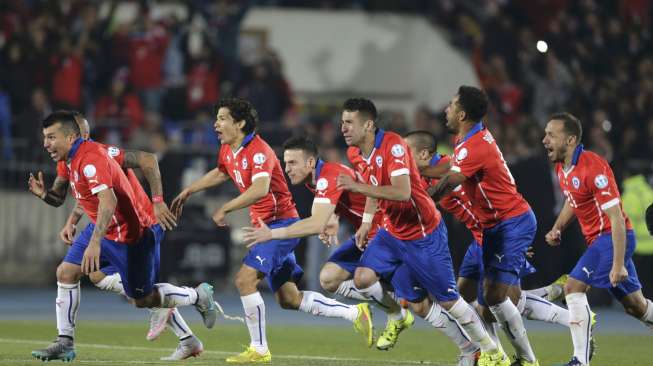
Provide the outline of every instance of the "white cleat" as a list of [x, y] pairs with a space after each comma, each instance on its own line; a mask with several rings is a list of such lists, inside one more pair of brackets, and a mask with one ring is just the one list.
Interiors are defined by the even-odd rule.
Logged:
[[192, 357], [196, 357], [204, 351], [202, 342], [195, 336], [193, 335], [188, 338], [180, 341], [175, 351], [169, 356], [160, 358], [160, 360], [165, 361], [177, 361], [186, 359]]
[[215, 302], [213, 298], [213, 287], [206, 283], [202, 283], [195, 288], [198, 297], [195, 306], [198, 311], [202, 317], [205, 326], [210, 329], [214, 326], [217, 318], [218, 310]]
[[150, 316], [150, 327], [146, 339], [149, 341], [153, 341], [159, 337], [165, 329], [168, 322], [171, 316], [175, 309], [173, 308], [159, 308], [156, 310], [152, 310]]

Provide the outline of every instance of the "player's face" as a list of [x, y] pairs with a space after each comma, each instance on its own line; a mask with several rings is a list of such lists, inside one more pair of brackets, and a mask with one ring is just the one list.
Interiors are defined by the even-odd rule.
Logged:
[[341, 131], [347, 145], [350, 146], [359, 146], [364, 140], [365, 135], [374, 123], [370, 120], [366, 120], [358, 111], [348, 111], [346, 110], [342, 112]]
[[457, 134], [460, 128], [460, 124], [465, 113], [460, 109], [460, 105], [458, 103], [459, 98], [456, 94], [449, 103], [445, 110], [446, 118], [446, 126], [449, 132], [450, 133]]
[[302, 184], [308, 180], [315, 166], [315, 159], [311, 157], [309, 158], [301, 149], [284, 150], [284, 156], [285, 170], [292, 184], [295, 185]]
[[562, 121], [556, 120], [550, 120], [545, 128], [545, 135], [542, 141], [547, 153], [549, 159], [553, 162], [563, 162], [573, 142], [573, 138], [567, 135], [564, 130]]
[[61, 123], [56, 123], [44, 129], [43, 128], [44, 140], [44, 147], [54, 161], [65, 160], [71, 147], [77, 136], [73, 135], [66, 135], [63, 130]]
[[430, 160], [428, 156], [428, 150], [424, 149], [419, 149], [415, 140], [409, 137], [404, 139], [410, 150], [412, 156], [413, 156], [418, 168], [422, 168], [428, 166]]
[[242, 136], [242, 131], [241, 129], [244, 125], [245, 121], [235, 122], [228, 108], [222, 106], [218, 111], [214, 125], [214, 128], [222, 144], [226, 144], [230, 145], [234, 143], [238, 138]]

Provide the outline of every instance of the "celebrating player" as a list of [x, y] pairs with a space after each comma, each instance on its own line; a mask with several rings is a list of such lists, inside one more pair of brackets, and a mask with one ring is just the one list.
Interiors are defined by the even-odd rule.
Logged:
[[592, 331], [590, 324], [590, 310], [586, 294], [588, 287], [605, 288], [622, 303], [626, 312], [653, 329], [653, 302], [643, 296], [635, 267], [631, 258], [636, 246], [635, 234], [628, 218], [623, 210], [619, 191], [612, 171], [608, 163], [597, 154], [584, 149], [581, 143], [582, 135], [582, 126], [579, 120], [568, 112], [552, 115], [546, 127], [543, 142], [550, 160], [555, 163], [555, 170], [559, 180], [560, 188], [566, 198], [563, 208], [553, 226], [545, 237], [548, 244], [556, 246], [560, 244], [562, 231], [576, 218], [578, 219], [588, 247], [571, 272], [570, 277], [565, 286], [566, 299], [570, 314], [570, 327], [574, 349], [573, 357], [566, 366], [580, 366], [589, 365], [590, 348], [589, 343]]

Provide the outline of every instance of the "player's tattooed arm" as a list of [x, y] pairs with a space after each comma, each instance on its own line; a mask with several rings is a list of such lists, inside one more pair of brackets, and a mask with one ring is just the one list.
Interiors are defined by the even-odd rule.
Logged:
[[139, 168], [142, 172], [150, 187], [151, 192], [153, 196], [161, 196], [163, 193], [160, 171], [156, 155], [147, 152], [136, 150], [124, 150], [124, 157], [123, 168]]
[[82, 262], [82, 271], [86, 274], [93, 272], [100, 269], [99, 261], [101, 250], [100, 240], [105, 236], [115, 211], [117, 204], [117, 199], [113, 190], [109, 188], [98, 192], [97, 195], [99, 201], [98, 208], [98, 213], [93, 233], [86, 250], [85, 250]]
[[462, 174], [454, 171], [451, 171], [445, 175], [440, 180], [436, 186], [428, 189], [428, 192], [435, 202], [437, 202], [443, 197], [450, 193], [453, 189], [465, 181], [466, 177]]
[[428, 166], [420, 170], [420, 174], [425, 177], [437, 179], [441, 178], [449, 171], [451, 167], [451, 162], [441, 163], [434, 166]]
[[65, 201], [67, 191], [68, 187], [68, 181], [58, 176], [54, 180], [52, 187], [46, 191], [45, 195], [42, 199], [48, 204], [52, 206], [57, 207], [61, 206]]

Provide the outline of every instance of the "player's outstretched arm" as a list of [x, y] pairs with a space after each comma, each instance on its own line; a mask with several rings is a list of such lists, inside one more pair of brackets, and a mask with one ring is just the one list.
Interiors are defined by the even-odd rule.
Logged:
[[229, 176], [218, 168], [214, 168], [182, 191], [171, 203], [171, 210], [177, 219], [181, 216], [183, 206], [188, 198], [194, 193], [202, 191], [211, 187], [217, 186], [223, 183], [229, 179]]
[[331, 216], [335, 210], [335, 205], [324, 203], [317, 203], [313, 202], [311, 216], [296, 222], [287, 227], [271, 229], [259, 218], [259, 228], [248, 227], [244, 229], [244, 240], [248, 247], [264, 242], [275, 239], [283, 239], [298, 238], [322, 233], [327, 225]]
[[170, 211], [163, 199], [163, 191], [160, 171], [156, 155], [146, 152], [135, 150], [126, 150], [124, 153], [123, 168], [140, 168], [150, 187], [155, 217], [164, 230], [171, 230], [177, 225], [175, 217]]
[[43, 173], [39, 171], [36, 177], [31, 173], [28, 182], [28, 187], [30, 192], [51, 206], [58, 207], [62, 205], [65, 201], [67, 190], [68, 181], [58, 176], [55, 179], [51, 188], [47, 190], [45, 189], [45, 185]]
[[434, 166], [428, 166], [424, 168], [420, 169], [420, 174], [425, 177], [430, 178], [437, 179], [441, 179], [444, 175], [448, 173], [451, 167], [450, 161], [445, 163], [440, 163]]
[[572, 207], [570, 205], [568, 200], [566, 200], [561, 211], [558, 216], [551, 230], [545, 235], [545, 239], [548, 244], [553, 246], [560, 245], [561, 233], [575, 218]]
[[406, 201], [410, 199], [411, 193], [410, 176], [406, 174], [391, 177], [391, 185], [377, 186], [356, 182], [353, 177], [346, 175], [340, 175], [337, 179], [337, 188], [353, 192], [360, 193], [370, 198], [398, 201]]
[[621, 282], [628, 278], [628, 273], [625, 267], [624, 260], [625, 259], [626, 233], [625, 220], [622, 213], [620, 205], [615, 205], [604, 210], [610, 221], [611, 225], [611, 231], [613, 247], [613, 262], [609, 277], [612, 286], [616, 286]]
[[259, 200], [267, 195], [269, 192], [271, 180], [270, 176], [260, 176], [252, 181], [250, 187], [235, 198], [226, 203], [214, 213], [213, 218], [214, 222], [219, 226], [225, 226], [224, 217], [230, 212], [251, 206]]
[[88, 245], [84, 253], [81, 265], [83, 273], [88, 274], [101, 269], [100, 268], [101, 239], [105, 236], [110, 223], [114, 214], [117, 204], [117, 198], [112, 188], [107, 188], [97, 192], [98, 202], [98, 213], [94, 230]]
[[76, 231], [76, 226], [79, 221], [84, 213], [83, 209], [79, 205], [79, 203], [75, 200], [75, 205], [68, 218], [64, 226], [60, 232], [60, 237], [65, 244], [71, 245], [74, 239]]
[[451, 170], [443, 176], [439, 181], [437, 185], [428, 189], [429, 194], [436, 203], [443, 197], [447, 195], [456, 187], [464, 182], [467, 178], [462, 174], [458, 172]]

